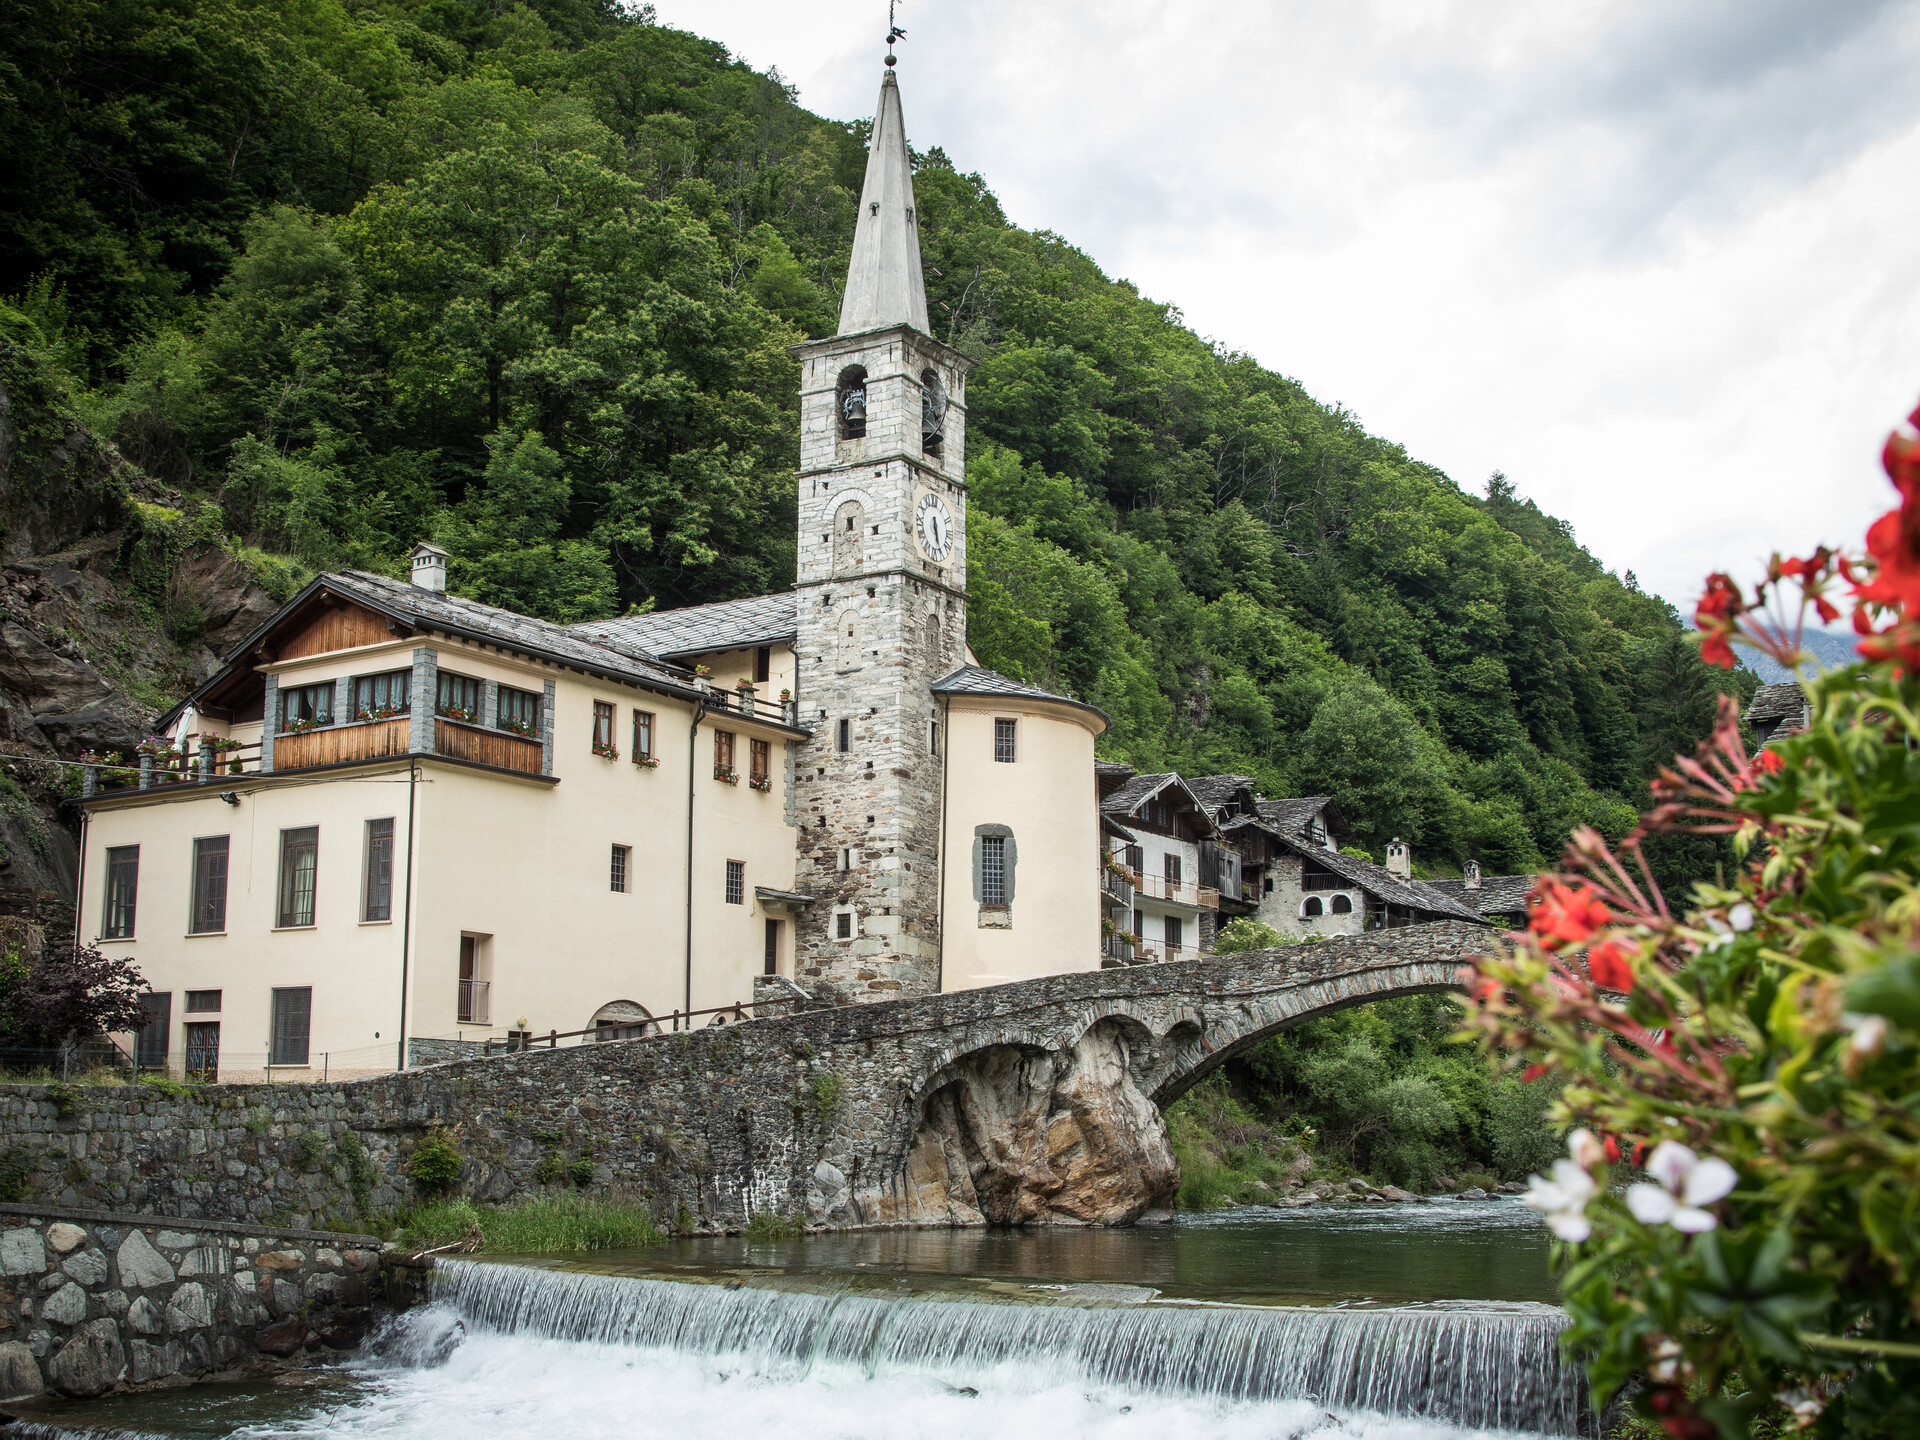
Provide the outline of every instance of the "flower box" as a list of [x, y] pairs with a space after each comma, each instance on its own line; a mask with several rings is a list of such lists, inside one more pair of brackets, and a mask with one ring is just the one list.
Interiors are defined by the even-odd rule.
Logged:
[[714, 770], [714, 778], [730, 785], [737, 785], [739, 777], [736, 771], [731, 768], [717, 765]]
[[657, 756], [649, 755], [636, 755], [632, 761], [636, 765], [648, 769], [658, 768], [660, 761]]
[[619, 758], [619, 752], [617, 746], [609, 744], [594, 743], [591, 748], [594, 755], [611, 760]]
[[749, 782], [750, 788], [763, 793], [768, 793], [771, 789], [771, 776], [762, 776], [751, 778]]

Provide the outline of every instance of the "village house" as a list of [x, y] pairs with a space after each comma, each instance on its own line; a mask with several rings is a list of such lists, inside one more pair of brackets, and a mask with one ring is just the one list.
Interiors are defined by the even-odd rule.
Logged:
[[[1100, 965], [1103, 915], [1112, 912], [1093, 746], [1108, 724], [1098, 708], [982, 669], [966, 646], [965, 357], [930, 334], [898, 85], [883, 80], [838, 333], [797, 346], [802, 386], [797, 580], [783, 593], [566, 627], [446, 594], [446, 553], [421, 544], [408, 581], [358, 571], [317, 576], [166, 715], [138, 774], [88, 767], [78, 915], [108, 954], [134, 955], [152, 987], [141, 1058], [201, 1076], [315, 1078], [421, 1063], [560, 1032], [617, 1039], [796, 991], [841, 1003], [934, 993]], [[1154, 939], [1187, 954], [1199, 935], [1196, 836], [1213, 828], [1176, 780], [1146, 828], [1156, 859]]]

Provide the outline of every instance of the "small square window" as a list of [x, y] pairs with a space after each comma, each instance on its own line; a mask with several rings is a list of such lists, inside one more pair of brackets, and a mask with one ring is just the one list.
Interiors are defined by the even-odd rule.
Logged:
[[629, 884], [630, 847], [616, 844], [611, 847], [610, 880], [610, 891], [617, 893], [627, 893]]
[[334, 686], [330, 683], [283, 689], [280, 693], [282, 734], [293, 730], [297, 726], [304, 728], [331, 724]]
[[498, 729], [527, 738], [539, 738], [542, 696], [502, 685], [497, 694], [495, 724]]
[[409, 712], [411, 672], [406, 669], [358, 678], [353, 681], [353, 712], [355, 720], [371, 720], [391, 717]]
[[222, 991], [217, 989], [211, 990], [188, 990], [185, 996], [185, 1010], [189, 1013], [219, 1013], [222, 1009]]
[[1016, 721], [1010, 718], [995, 718], [994, 723], [994, 761], [1001, 763], [1014, 763], [1016, 759]]
[[853, 915], [849, 912], [843, 911], [836, 914], [835, 919], [835, 933], [836, 939], [845, 940], [852, 938], [853, 930]]
[[728, 904], [740, 905], [744, 903], [744, 862], [729, 859], [726, 863], [725, 899]]

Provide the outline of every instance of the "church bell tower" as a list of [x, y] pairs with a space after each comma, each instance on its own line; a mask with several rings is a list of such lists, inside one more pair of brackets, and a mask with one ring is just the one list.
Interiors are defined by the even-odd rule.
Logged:
[[929, 334], [911, 170], [892, 55], [887, 56], [837, 335], [794, 347], [802, 369], [802, 428], [798, 491], [797, 649], [799, 710], [813, 737], [795, 756], [799, 888], [817, 898], [795, 930], [795, 979], [824, 998], [871, 1001], [935, 993], [940, 985], [940, 831], [944, 743], [931, 684], [964, 663], [966, 542], [964, 466], [965, 383], [970, 361]]

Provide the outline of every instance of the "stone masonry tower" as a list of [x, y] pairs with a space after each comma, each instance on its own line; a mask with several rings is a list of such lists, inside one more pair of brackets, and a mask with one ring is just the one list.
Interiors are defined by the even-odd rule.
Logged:
[[824, 998], [876, 1000], [934, 993], [940, 985], [940, 827], [944, 741], [930, 684], [965, 662], [964, 355], [930, 337], [913, 192], [897, 79], [889, 68], [882, 83], [838, 333], [794, 348], [803, 368], [797, 600], [798, 704], [814, 738], [795, 755], [799, 888], [817, 898], [795, 930], [795, 978]]

